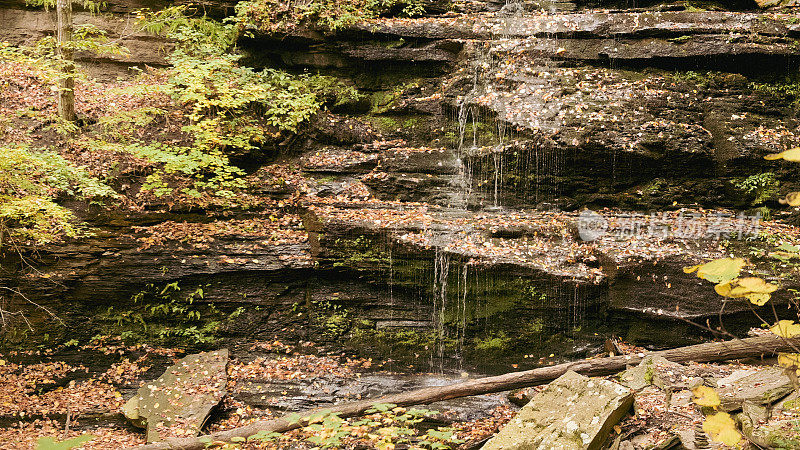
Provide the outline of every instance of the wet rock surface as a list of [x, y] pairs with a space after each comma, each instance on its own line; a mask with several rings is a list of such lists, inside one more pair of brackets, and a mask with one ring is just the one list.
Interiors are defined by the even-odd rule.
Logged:
[[[703, 317], [719, 311], [722, 300], [700, 280], [684, 273], [683, 268], [692, 264], [694, 260], [715, 259], [723, 255], [715, 239], [680, 238], [672, 226], [681, 220], [678, 213], [650, 221], [645, 227], [666, 232], [662, 238], [655, 232], [646, 236], [626, 236], [618, 231], [632, 219], [611, 213], [601, 219], [609, 226], [604, 235], [588, 243], [571, 233], [580, 219], [579, 214], [567, 213], [488, 211], [474, 214], [461, 210], [420, 206], [414, 208], [386, 205], [386, 208], [366, 208], [344, 209], [329, 205], [316, 208], [303, 218], [309, 231], [312, 254], [320, 261], [329, 264], [348, 264], [364, 270], [372, 264], [384, 266], [391, 251], [397, 261], [420, 254], [442, 255], [457, 263], [488, 270], [504, 267], [507, 274], [532, 278], [550, 279], [552, 283], [582, 287], [590, 306], [593, 298], [603, 298], [600, 293], [605, 291], [610, 307], [665, 317]], [[371, 235], [375, 242], [362, 247], [359, 257], [352, 258], [335, 247], [343, 244], [353, 230], [358, 230], [360, 240]], [[696, 216], [697, 224], [709, 223], [719, 218]], [[731, 312], [748, 308], [744, 302], [728, 306]], [[727, 224], [734, 227], [735, 218], [729, 218]]]
[[[421, 374], [417, 375], [382, 373], [361, 374], [354, 379], [323, 377], [305, 381], [299, 380], [274, 381], [260, 380], [246, 381], [240, 384], [232, 394], [233, 398], [254, 407], [278, 411], [294, 411], [328, 407], [338, 403], [378, 397], [390, 393], [401, 392], [428, 387], [447, 385], [465, 381], [463, 377], [434, 374]], [[508, 404], [501, 393], [470, 397], [429, 404], [428, 408], [438, 411], [447, 411], [447, 421], [468, 421], [482, 418], [495, 407]]]

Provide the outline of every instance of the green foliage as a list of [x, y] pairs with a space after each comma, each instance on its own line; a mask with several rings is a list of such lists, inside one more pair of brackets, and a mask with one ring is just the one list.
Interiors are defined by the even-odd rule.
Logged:
[[[346, 438], [368, 439], [377, 449], [394, 449], [396, 445], [413, 444], [413, 448], [446, 449], [461, 442], [456, 438], [452, 429], [443, 427], [423, 431], [419, 425], [426, 418], [439, 413], [435, 411], [419, 408], [406, 409], [393, 404], [379, 404], [366, 411], [364, 417], [357, 419], [343, 419], [336, 413], [324, 410], [304, 418], [297, 417], [297, 421], [302, 420], [308, 423], [302, 430], [306, 440], [319, 448], [344, 448]], [[281, 437], [275, 433], [263, 433], [263, 435], [250, 436], [247, 440], [273, 441]]]
[[214, 147], [204, 152], [201, 148], [176, 146], [159, 143], [152, 143], [147, 145], [139, 144], [132, 144], [124, 148], [125, 151], [160, 165], [160, 170], [147, 176], [141, 189], [153, 191], [155, 195], [159, 197], [173, 193], [173, 189], [165, 179], [165, 175], [181, 174], [193, 178], [194, 182], [192, 186], [182, 188], [182, 193], [190, 197], [200, 197], [200, 190], [207, 190], [217, 196], [228, 198], [234, 197], [236, 190], [244, 187], [244, 181], [241, 177], [245, 173], [229, 163], [228, 158], [223, 153]]
[[51, 437], [42, 437], [37, 440], [37, 450], [70, 450], [96, 438], [96, 436], [88, 434], [84, 434], [64, 441], [57, 442]]
[[[231, 164], [228, 156], [231, 151], [252, 150], [264, 144], [267, 137], [276, 137], [282, 132], [294, 133], [327, 102], [337, 104], [358, 98], [358, 92], [332, 78], [315, 75], [294, 76], [281, 71], [267, 69], [259, 72], [239, 64], [240, 57], [233, 49], [238, 32], [237, 24], [216, 22], [205, 17], [190, 17], [195, 12], [186, 6], [175, 6], [152, 14], [139, 13], [139, 24], [146, 31], [163, 35], [175, 41], [177, 45], [169, 60], [173, 67], [165, 92], [188, 109], [189, 124], [182, 129], [195, 139], [192, 148], [170, 146], [162, 144], [132, 145], [128, 151], [162, 165], [164, 169], [149, 176], [144, 189], [153, 190], [158, 196], [173, 193], [164, 175], [185, 174], [196, 179], [193, 187], [185, 188], [183, 193], [191, 197], [199, 197], [202, 190], [228, 199], [244, 186], [241, 176], [245, 174]], [[111, 121], [131, 120], [127, 118], [116, 118]]]
[[791, 78], [787, 78], [781, 81], [770, 83], [750, 83], [749, 87], [755, 91], [765, 93], [781, 99], [792, 101], [792, 106], [798, 106], [800, 103], [800, 82]]
[[252, 148], [251, 142], [258, 142], [264, 133], [264, 126], [258, 119], [263, 118], [266, 123], [280, 130], [296, 131], [299, 124], [312, 116], [322, 105], [317, 96], [304, 81], [302, 77], [293, 77], [283, 72], [268, 69], [258, 73], [249, 68], [238, 66], [236, 55], [219, 55], [202, 59], [186, 56], [174, 56], [171, 62], [175, 65], [174, 76], [170, 81], [175, 88], [173, 93], [178, 101], [191, 107], [190, 119], [192, 123], [186, 130], [196, 136], [199, 145], [206, 146]]
[[248, 0], [236, 4], [237, 18], [243, 26], [270, 33], [279, 33], [290, 32], [301, 26], [309, 26], [332, 30], [340, 29], [358, 22], [388, 15], [418, 16], [426, 12], [422, 0], [312, 0], [308, 2], [285, 2], [281, 0]]
[[[78, 5], [95, 14], [100, 12], [100, 10], [106, 7], [106, 2], [97, 2], [89, 0], [78, 0], [76, 1], [72, 1], [73, 5]], [[40, 7], [48, 10], [56, 7], [56, 0], [26, 0], [25, 5], [29, 7]]]
[[[668, 78], [675, 82], [696, 85], [700, 87], [706, 87], [716, 74], [712, 72], [682, 71], [669, 74]], [[687, 38], [691, 38], [691, 36], [683, 36], [680, 38], [675, 39]]]
[[[58, 42], [54, 36], [48, 36], [39, 40], [32, 46], [13, 46], [4, 42], [0, 42], [0, 60], [15, 61], [37, 68], [36, 73], [45, 83], [55, 84], [61, 75], [65, 65], [72, 63], [63, 60], [58, 51]], [[99, 55], [128, 55], [130, 50], [109, 39], [106, 32], [90, 24], [83, 24], [74, 26], [73, 40], [62, 45], [76, 52], [87, 52]], [[83, 78], [80, 73], [75, 73], [77, 79]]]
[[123, 110], [111, 115], [100, 117], [97, 123], [103, 129], [103, 133], [119, 141], [125, 141], [134, 134], [135, 130], [146, 126], [153, 122], [157, 117], [166, 115], [167, 111], [163, 109], [154, 107], [147, 106], [128, 110]]
[[74, 198], [98, 203], [117, 196], [112, 189], [80, 168], [73, 165], [53, 151], [37, 151], [21, 146], [0, 147], [0, 249], [5, 242], [10, 240], [20, 244], [40, 244], [50, 242], [61, 237], [75, 237], [81, 233], [80, 226], [76, 224], [72, 213], [55, 202], [59, 198]]
[[198, 11], [191, 7], [185, 5], [168, 7], [153, 13], [146, 10], [137, 11], [137, 23], [145, 32], [162, 35], [177, 42], [176, 53], [199, 56], [206, 55], [217, 55], [225, 53], [233, 47], [238, 34], [237, 27], [230, 23], [221, 23], [203, 16], [197, 17]]
[[204, 299], [204, 292], [201, 287], [188, 294], [182, 294], [178, 281], [161, 286], [148, 284], [145, 289], [135, 294], [132, 299], [135, 306], [126, 308], [110, 306], [105, 313], [98, 316], [101, 322], [105, 322], [111, 325], [110, 331], [119, 332], [122, 338], [128, 341], [167, 344], [210, 344], [216, 340], [215, 335], [220, 326], [221, 312], [212, 304], [196, 304], [196, 301]]
[[752, 175], [742, 180], [732, 182], [736, 187], [753, 198], [752, 203], [754, 205], [760, 204], [778, 194], [778, 182], [773, 171], [763, 173]]
[[325, 319], [322, 325], [324, 334], [335, 338], [343, 336], [351, 328], [350, 320], [348, 317], [346, 312], [342, 313], [334, 313]]

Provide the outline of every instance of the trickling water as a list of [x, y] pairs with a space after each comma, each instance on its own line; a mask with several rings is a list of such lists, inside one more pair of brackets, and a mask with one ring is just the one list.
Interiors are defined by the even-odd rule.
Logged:
[[459, 370], [463, 370], [463, 354], [467, 322], [466, 315], [466, 307], [468, 287], [468, 265], [464, 264], [462, 269], [461, 290], [460, 301], [459, 308], [460, 320], [459, 324], [458, 337], [459, 367]]
[[435, 351], [436, 359], [431, 361], [431, 367], [435, 367], [435, 365], [438, 361], [438, 369], [443, 372], [445, 340], [447, 336], [445, 325], [445, 313], [448, 306], [447, 298], [448, 280], [450, 268], [450, 257], [444, 250], [437, 247], [435, 254], [434, 265], [434, 275], [433, 298], [432, 320], [434, 327], [436, 342], [436, 347]]

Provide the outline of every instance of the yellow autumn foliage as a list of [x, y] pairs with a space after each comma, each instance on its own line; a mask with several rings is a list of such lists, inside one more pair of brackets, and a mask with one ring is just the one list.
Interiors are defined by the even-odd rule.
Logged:
[[794, 353], [779, 353], [778, 358], [778, 365], [785, 367], [800, 367], [800, 354]]
[[696, 272], [698, 277], [716, 283], [722, 283], [737, 278], [746, 262], [741, 258], [722, 258], [703, 264], [683, 268], [685, 273], [691, 273]]
[[707, 417], [703, 425], [703, 431], [707, 433], [711, 439], [729, 446], [736, 446], [742, 439], [741, 435], [737, 429], [734, 421], [728, 413], [723, 412], [719, 412], [711, 416]]
[[791, 320], [780, 320], [774, 325], [770, 328], [770, 331], [779, 336], [786, 338], [791, 338], [796, 336], [800, 336], [800, 325]]
[[762, 279], [757, 277], [746, 277], [744, 278], [736, 278], [725, 283], [721, 283], [715, 286], [715, 291], [720, 295], [731, 298], [746, 298], [756, 305], [761, 306], [765, 304], [770, 298], [770, 294], [778, 289], [777, 285], [769, 283]]
[[692, 390], [694, 403], [700, 406], [707, 407], [717, 408], [721, 403], [720, 397], [714, 389], [710, 387], [701, 385], [701, 386], [696, 387]]
[[764, 157], [765, 160], [777, 160], [781, 159], [792, 162], [800, 162], [800, 147], [796, 147], [779, 153], [769, 154]]
[[785, 196], [785, 198], [779, 200], [780, 204], [785, 204], [793, 207], [800, 206], [800, 192], [791, 192]]

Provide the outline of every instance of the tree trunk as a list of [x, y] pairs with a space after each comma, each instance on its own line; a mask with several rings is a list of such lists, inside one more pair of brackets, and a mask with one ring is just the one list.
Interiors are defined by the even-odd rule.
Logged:
[[58, 117], [66, 121], [73, 122], [76, 120], [75, 110], [74, 81], [75, 69], [73, 57], [73, 49], [71, 48], [73, 33], [72, 0], [57, 0], [56, 4], [57, 24], [57, 46], [62, 66], [62, 75], [59, 80], [58, 85]]
[[[578, 361], [547, 367], [472, 380], [452, 385], [432, 387], [355, 402], [348, 403], [301, 414], [304, 418], [315, 412], [324, 411], [335, 412], [341, 417], [358, 416], [377, 403], [390, 403], [402, 406], [429, 403], [467, 396], [479, 395], [544, 384], [549, 382], [571, 370], [587, 376], [597, 376], [614, 374], [640, 362], [648, 355], [660, 356], [674, 362], [705, 362], [768, 356], [784, 351], [794, 351], [800, 344], [800, 338], [784, 339], [773, 335], [738, 340], [707, 343], [645, 354], [619, 356]], [[230, 442], [235, 437], [246, 438], [261, 431], [284, 432], [307, 425], [307, 421], [289, 421], [285, 417], [271, 420], [263, 420], [241, 427], [202, 437], [214, 441]], [[206, 448], [206, 443], [196, 438], [176, 438], [140, 447], [136, 450], [162, 450], [167, 449], [198, 450]]]

